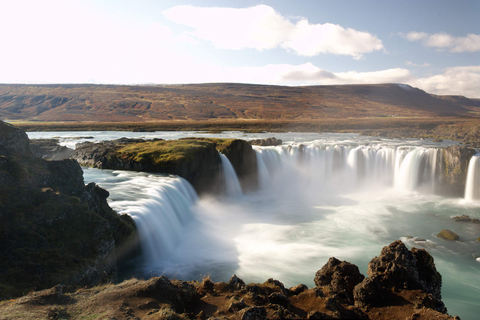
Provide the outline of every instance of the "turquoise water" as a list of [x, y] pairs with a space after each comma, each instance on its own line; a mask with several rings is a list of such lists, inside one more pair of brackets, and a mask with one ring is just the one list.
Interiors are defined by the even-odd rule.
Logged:
[[[324, 168], [327, 159], [321, 163], [314, 161], [299, 163], [290, 149], [279, 154], [281, 166], [273, 170], [272, 163], [266, 163], [262, 170], [271, 170], [263, 177], [268, 180], [259, 191], [242, 195], [202, 198], [193, 201], [189, 207], [188, 221], [171, 228], [166, 221], [155, 229], [162, 234], [171, 234], [174, 240], [170, 249], [158, 259], [147, 259], [138, 265], [138, 270], [148, 275], [166, 274], [181, 279], [197, 279], [209, 274], [216, 281], [227, 281], [233, 273], [248, 282], [262, 282], [272, 277], [281, 281], [288, 287], [303, 283], [312, 288], [315, 272], [323, 266], [331, 256], [355, 263], [365, 275], [368, 262], [380, 253], [383, 246], [400, 239], [409, 247], [425, 248], [434, 257], [436, 266], [443, 278], [442, 296], [450, 314], [459, 316], [463, 319], [476, 319], [480, 308], [480, 263], [476, 260], [480, 255], [480, 226], [454, 221], [451, 217], [464, 214], [480, 219], [480, 203], [464, 201], [460, 198], [447, 198], [433, 195], [430, 187], [425, 186], [411, 190], [395, 183], [395, 168], [381, 171], [386, 176], [392, 171], [390, 179], [383, 179], [369, 171], [359, 180], [359, 174], [344, 169], [341, 179]], [[164, 201], [151, 193], [162, 188], [165, 179], [175, 180], [179, 178], [131, 172], [85, 169], [85, 182], [95, 181], [110, 191], [110, 203], [116, 211], [132, 214], [152, 215], [151, 220], [160, 215], [170, 215], [151, 202]], [[423, 140], [392, 140], [336, 134], [301, 134], [295, 133], [246, 135], [234, 133], [236, 137], [247, 139], [273, 136], [283, 139], [287, 145], [303, 143], [311, 147], [312, 158], [330, 159], [319, 152], [329, 146], [341, 145], [351, 151], [361, 145], [379, 149], [396, 148], [408, 150], [421, 150], [448, 145], [455, 142], [435, 143]], [[460, 241], [451, 242], [435, 237], [441, 229], [449, 229], [460, 235]], [[102, 133], [90, 140], [124, 136], [121, 133]], [[353, 156], [343, 162], [352, 167]], [[188, 136], [199, 135], [192, 132], [179, 134]], [[73, 139], [64, 139], [65, 144], [72, 143]], [[408, 173], [407, 168], [396, 172]], [[175, 134], [169, 133], [168, 138], [174, 138]], [[427, 181], [429, 186], [436, 181]], [[225, 132], [221, 137], [231, 135]], [[77, 137], [85, 133], [75, 133]]]

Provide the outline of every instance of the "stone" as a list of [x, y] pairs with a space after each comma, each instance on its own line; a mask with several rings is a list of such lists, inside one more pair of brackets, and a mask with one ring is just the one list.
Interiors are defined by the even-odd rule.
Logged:
[[341, 261], [333, 257], [331, 257], [328, 261], [316, 274], [314, 280], [316, 286], [330, 286], [335, 293], [347, 295], [345, 297], [353, 302], [353, 288], [365, 278], [359, 271], [357, 266], [345, 261]]
[[455, 241], [459, 240], [459, 235], [454, 232], [450, 230], [445, 229], [441, 231], [440, 231], [436, 236], [443, 239], [451, 241]]

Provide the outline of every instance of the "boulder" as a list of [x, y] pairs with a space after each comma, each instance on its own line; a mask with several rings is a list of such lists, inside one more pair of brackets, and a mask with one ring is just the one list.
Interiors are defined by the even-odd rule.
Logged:
[[459, 238], [458, 234], [450, 230], [445, 229], [441, 231], [436, 235], [436, 236], [443, 239], [453, 241], [457, 241]]
[[380, 256], [373, 258], [369, 264], [367, 272], [368, 278], [365, 279], [354, 288], [353, 293], [356, 307], [376, 306], [383, 305], [388, 302], [392, 292], [404, 290], [419, 290], [431, 296], [433, 308], [440, 312], [446, 312], [446, 308], [441, 300], [441, 289], [442, 277], [437, 271], [432, 257], [423, 249], [416, 249], [408, 250], [401, 241], [396, 241], [382, 249]]
[[345, 261], [341, 261], [333, 257], [331, 257], [325, 265], [318, 271], [316, 273], [314, 280], [316, 286], [330, 286], [332, 290], [340, 295], [344, 295], [347, 300], [353, 301], [353, 288], [365, 278], [359, 271], [358, 267], [355, 265]]

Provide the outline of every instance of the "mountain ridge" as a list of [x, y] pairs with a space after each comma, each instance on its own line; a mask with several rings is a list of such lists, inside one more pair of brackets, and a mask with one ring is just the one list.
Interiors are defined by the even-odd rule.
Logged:
[[473, 117], [479, 116], [480, 100], [457, 96], [441, 96], [430, 94], [420, 89], [401, 84], [302, 86], [297, 87], [233, 83], [206, 83], [200, 84], [157, 85], [104, 85], [82, 84], [0, 84], [0, 118], [8, 120], [59, 121], [111, 121], [122, 122], [129, 121], [138, 122], [164, 120], [303, 120], [381, 117]]

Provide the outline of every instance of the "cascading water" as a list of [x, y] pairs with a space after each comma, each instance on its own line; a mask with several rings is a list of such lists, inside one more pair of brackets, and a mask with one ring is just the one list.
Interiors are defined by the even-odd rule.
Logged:
[[[432, 192], [438, 175], [436, 167], [438, 148], [415, 147], [411, 148], [382, 146], [345, 146], [341, 145], [329, 146], [319, 146], [312, 144], [310, 145], [273, 147], [265, 148], [256, 148], [258, 159], [258, 169], [261, 179], [278, 179], [279, 173], [290, 176], [294, 175], [296, 180], [303, 179], [303, 183], [327, 184], [331, 187], [335, 187], [332, 182], [344, 188], [350, 187], [352, 188], [374, 186], [394, 186], [396, 190], [413, 191], [426, 185]], [[263, 172], [267, 168], [268, 174]], [[267, 185], [267, 181], [260, 184]]]
[[220, 153], [222, 168], [222, 174], [224, 179], [225, 192], [227, 196], [235, 197], [242, 195], [242, 189], [236, 173], [232, 165], [228, 159], [224, 154]]
[[110, 206], [119, 213], [126, 213], [134, 219], [137, 226], [144, 259], [148, 268], [162, 264], [163, 259], [169, 255], [174, 250], [186, 227], [194, 218], [192, 207], [198, 200], [197, 194], [191, 185], [184, 179], [176, 176], [170, 176], [146, 174], [136, 172], [84, 169], [85, 180], [94, 180], [110, 191], [112, 195], [109, 202]]
[[[472, 218], [480, 218], [478, 203], [443, 197], [431, 193], [438, 179], [442, 153], [437, 148], [456, 143], [446, 142], [438, 144], [423, 140], [382, 139], [352, 135], [329, 134], [313, 136], [296, 133], [277, 136], [290, 144], [273, 147], [256, 147], [261, 190], [240, 196], [196, 198], [188, 184], [171, 182], [179, 178], [154, 176], [135, 172], [92, 170], [95, 174], [89, 178], [87, 168], [85, 181], [95, 181], [110, 192], [109, 204], [117, 211], [135, 216], [138, 226], [142, 220], [152, 232], [152, 241], [145, 240], [146, 262], [134, 274], [148, 276], [164, 274], [184, 280], [197, 280], [208, 274], [215, 281], [227, 281], [233, 273], [249, 282], [262, 282], [271, 277], [282, 281], [287, 287], [302, 283], [313, 286], [313, 274], [333, 256], [357, 264], [362, 273], [366, 273], [368, 262], [388, 243], [400, 239], [410, 247], [424, 248], [434, 256], [436, 265], [443, 278], [442, 295], [450, 313], [466, 319], [474, 319], [478, 315], [480, 288], [479, 264], [480, 250], [477, 227], [451, 220], [452, 215], [468, 215]], [[451, 242], [440, 239], [435, 236], [443, 228], [459, 233], [461, 241]], [[182, 196], [170, 198], [159, 194], [177, 192]], [[169, 187], [163, 188], [162, 179], [170, 180]], [[155, 217], [161, 211], [168, 217]], [[164, 200], [171, 205], [156, 205]], [[157, 223], [146, 219], [152, 215]], [[472, 169], [468, 175], [476, 176]], [[102, 180], [102, 174], [109, 177]]]
[[480, 155], [476, 155], [471, 158], [469, 162], [467, 176], [465, 194], [465, 200], [470, 201], [480, 200]]

